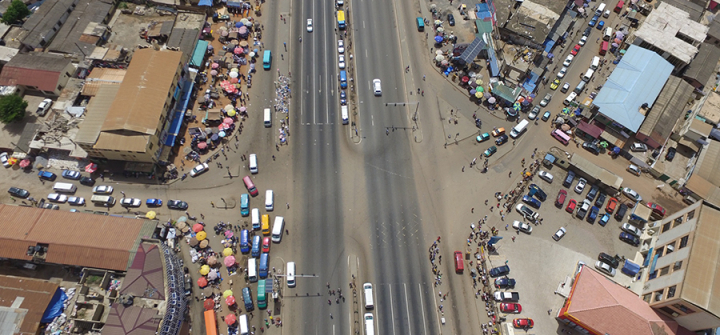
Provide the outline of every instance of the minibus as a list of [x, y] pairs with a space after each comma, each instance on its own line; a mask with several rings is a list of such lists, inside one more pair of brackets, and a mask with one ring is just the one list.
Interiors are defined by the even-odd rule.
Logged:
[[570, 139], [571, 138], [560, 129], [555, 129], [551, 134], [552, 138], [553, 137], [565, 145], [567, 145], [569, 143]]
[[281, 216], [276, 216], [273, 226], [272, 234], [271, 237], [272, 241], [276, 243], [280, 243], [281, 240], [284, 227], [284, 218]]
[[259, 257], [261, 252], [261, 237], [258, 235], [252, 237], [251, 256], [252, 257]]
[[243, 181], [247, 189], [253, 197], [258, 195], [258, 191], [255, 186], [250, 177], [249, 176], [245, 176], [243, 179]]
[[271, 63], [272, 59], [271, 52], [270, 50], [264, 50], [263, 57], [263, 67], [265, 70], [269, 70], [271, 67]]
[[240, 202], [241, 208], [241, 215], [246, 218], [249, 214], [249, 194], [245, 193], [244, 192], [241, 196]]
[[242, 253], [246, 253], [250, 252], [250, 250], [249, 231], [245, 229], [243, 229], [240, 233], [240, 249]]
[[247, 267], [248, 273], [248, 278], [250, 282], [255, 282], [259, 279], [257, 278], [256, 259], [254, 258], [249, 258], [248, 261], [248, 269]]
[[373, 288], [371, 283], [365, 283], [364, 285], [363, 283], [363, 288], [365, 304], [365, 308], [369, 310], [374, 308], [373, 295]]
[[259, 270], [259, 275], [260, 279], [264, 279], [267, 278], [268, 274], [268, 269], [269, 263], [268, 265], [269, 260], [268, 257], [269, 257], [268, 253], [262, 253], [260, 257]]

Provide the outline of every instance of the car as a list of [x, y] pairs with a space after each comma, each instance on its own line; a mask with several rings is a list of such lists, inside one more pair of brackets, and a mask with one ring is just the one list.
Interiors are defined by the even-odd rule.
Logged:
[[596, 200], [595, 201], [595, 206], [599, 208], [602, 208], [607, 196], [604, 192], [600, 192]]
[[265, 237], [263, 238], [262, 247], [262, 252], [264, 253], [268, 253], [270, 250], [270, 244], [271, 238], [269, 237]]
[[514, 288], [516, 284], [516, 280], [506, 277], [502, 277], [500, 278], [496, 278], [494, 282], [495, 287], [504, 289], [508, 288], [510, 289]]
[[95, 180], [90, 177], [81, 177], [79, 183], [86, 186], [94, 186], [95, 182]]
[[339, 55], [339, 59], [338, 64], [340, 69], [345, 69], [346, 66], [345, 61], [345, 56], [343, 55]]
[[586, 179], [582, 178], [579, 178], [578, 183], [574, 189], [574, 190], [577, 194], [581, 194], [583, 191], [587, 183]]
[[528, 207], [522, 204], [517, 204], [516, 209], [524, 218], [529, 220], [533, 220], [533, 221], [537, 219], [539, 215], [537, 212], [535, 212]]
[[340, 104], [343, 106], [347, 105], [347, 96], [345, 91], [343, 90], [341, 90], [340, 93]]
[[491, 133], [493, 137], [497, 137], [502, 135], [505, 134], [505, 128], [501, 128], [503, 127], [499, 128], [495, 128]]
[[38, 174], [38, 178], [42, 180], [54, 181], [56, 179], [56, 175], [54, 173], [47, 171], [39, 171]]
[[625, 169], [629, 172], [634, 175], [639, 176], [641, 175], [641, 171], [639, 167], [635, 165], [631, 164]]
[[600, 148], [595, 143], [586, 141], [586, 142], [583, 143], [582, 147], [586, 150], [594, 154], [594, 155], [598, 155], [600, 152]]
[[615, 210], [618, 204], [618, 200], [616, 198], [612, 197], [609, 200], [607, 205], [605, 209], [608, 213], [612, 214]]
[[566, 229], [564, 227], [560, 227], [552, 237], [555, 241], [558, 241], [564, 237], [566, 233]]
[[338, 40], [338, 53], [343, 54], [345, 50], [344, 47], [344, 40]]
[[569, 90], [570, 86], [570, 83], [569, 82], [565, 82], [561, 88], [561, 92], [564, 93], [565, 93]]
[[12, 196], [20, 198], [26, 198], [31, 194], [27, 190], [15, 187], [10, 187], [8, 191], [8, 193]]
[[623, 203], [624, 204], [620, 204], [617, 211], [615, 212], [614, 216], [617, 221], [622, 221], [622, 220], [625, 216], [626, 213], [628, 209], [628, 207], [627, 205]]
[[563, 103], [566, 105], [568, 105], [573, 102], [576, 98], [577, 97], [577, 93], [573, 91], [568, 96], [564, 101]]
[[312, 32], [313, 30], [313, 20], [310, 18], [308, 18], [307, 21], [307, 32]]
[[550, 111], [546, 111], [541, 118], [541, 120], [547, 122], [551, 115], [551, 112]]
[[161, 199], [154, 198], [150, 198], [146, 200], [146, 206], [149, 207], [161, 207], [163, 202], [162, 201]]
[[646, 152], [647, 150], [647, 145], [646, 145], [642, 143], [633, 143], [630, 148], [631, 151], [636, 152]]
[[625, 242], [634, 246], [639, 246], [640, 242], [639, 238], [626, 232], [621, 232], [619, 236], [619, 239], [624, 242]]
[[601, 30], [605, 27], [604, 26], [605, 22], [602, 20], [597, 23], [596, 29]]
[[[552, 94], [548, 93], [547, 93], [543, 99], [542, 101], [541, 99], [540, 106], [543, 107], [544, 107], [548, 105], [552, 98]], [[537, 112], [536, 115], [537, 117]]]
[[68, 198], [67, 203], [73, 206], [81, 206], [85, 205], [85, 199], [81, 197], [72, 196]]
[[121, 199], [120, 203], [122, 207], [140, 207], [140, 206], [142, 203], [141, 199], [137, 198], [124, 198], [122, 199]]
[[490, 139], [490, 134], [486, 132], [486, 133], [479, 134], [476, 138], [476, 141], [479, 143], [486, 141]]
[[509, 313], [518, 314], [522, 312], [522, 307], [520, 304], [516, 303], [501, 303], [500, 306], [500, 311], [504, 313]]
[[591, 34], [592, 30], [592, 28], [591, 27], [587, 27], [583, 33], [583, 36], [589, 36]]
[[526, 223], [519, 221], [515, 220], [512, 225], [513, 228], [519, 231], [529, 234], [532, 232], [532, 227]]
[[50, 193], [52, 194], [48, 194], [47, 199], [52, 202], [59, 203], [63, 203], [67, 202], [68, 198], [66, 195], [64, 195], [56, 193]]
[[540, 106], [536, 106], [531, 110], [530, 114], [538, 115], [540, 113], [541, 109], [541, 107]]
[[535, 120], [537, 118], [539, 111], [539, 107], [536, 111], [536, 109], [533, 109], [528, 115], [528, 119], [533, 120]]
[[563, 66], [566, 67], [570, 66], [574, 58], [574, 56], [572, 55], [568, 55], [563, 63]]
[[575, 177], [575, 173], [573, 171], [569, 170], [568, 171], [568, 172], [565, 179], [564, 178], [563, 185], [565, 187], [570, 188], [573, 182]]
[[373, 82], [373, 87], [374, 95], [379, 96], [382, 94], [381, 84], [381, 80], [379, 79], [374, 79]]
[[209, 165], [206, 163], [201, 163], [193, 168], [190, 172], [190, 176], [193, 177], [195, 177], [209, 170]]
[[61, 208], [58, 205], [50, 203], [46, 203], [42, 205], [41, 208], [45, 209], [58, 210]]
[[528, 195], [524, 195], [526, 196], [523, 196], [522, 201], [534, 208], [539, 209], [541, 206], [541, 202], [536, 199], [535, 199]]
[[7, 168], [11, 166], [11, 165], [9, 162], [8, 154], [7, 152], [3, 152], [1, 153], [0, 154], [0, 162], [1, 162], [3, 166]]
[[547, 194], [535, 184], [530, 184], [528, 187], [529, 192], [528, 193], [529, 196], [534, 196], [539, 200], [544, 202], [547, 198]]
[[585, 45], [588, 39], [588, 36], [582, 36], [578, 43], [578, 45], [583, 46]]
[[670, 147], [667, 152], [665, 157], [667, 161], [671, 161], [674, 159], [676, 152], [676, 148]]
[[495, 140], [495, 142], [497, 145], [501, 145], [507, 142], [508, 142], [509, 137], [505, 134], [504, 134], [500, 136]]
[[639, 237], [642, 235], [642, 230], [639, 228], [628, 223], [623, 223], [623, 224], [620, 229], [634, 236]]
[[581, 48], [581, 46], [580, 44], [576, 44], [571, 51], [571, 53], [573, 56], [577, 55]]
[[614, 268], [608, 264], [602, 261], [597, 261], [595, 264], [595, 268], [599, 270], [601, 272], [612, 277], [616, 276], [616, 269]]
[[550, 88], [552, 89], [550, 90], [556, 90], [560, 85], [560, 81], [559, 79], [555, 79], [551, 84]]
[[501, 266], [490, 269], [489, 273], [490, 277], [494, 278], [508, 275], [510, 273], [510, 269], [508, 265], [505, 265]]
[[502, 302], [517, 302], [519, 299], [519, 293], [517, 292], [511, 292], [496, 291], [493, 295], [495, 301]]
[[560, 71], [558, 72], [557, 77], [558, 78], [562, 78], [566, 75], [567, 71], [567, 67], [562, 67]]
[[96, 194], [112, 194], [113, 192], [113, 188], [112, 186], [102, 185], [98, 185], [100, 186], [95, 186], [93, 189], [93, 193]]
[[595, 27], [597, 23], [598, 18], [599, 20], [599, 15], [595, 15], [589, 22], [588, 25], [591, 27]]
[[630, 188], [626, 188], [628, 187], [622, 189], [623, 194], [624, 194], [631, 199], [638, 202], [641, 201], [642, 201], [642, 197], [635, 191]]
[[659, 215], [660, 217], [664, 217], [666, 213], [666, 210], [661, 206], [657, 204], [652, 202], [649, 202], [648, 201], [647, 206], [652, 209], [653, 213]]
[[447, 19], [449, 25], [451, 26], [455, 26], [455, 20], [453, 14], [448, 14]]
[[592, 206], [587, 217], [586, 221], [589, 223], [594, 223], [594, 222], [597, 218], [599, 212], [599, 208], [595, 206]]
[[600, 221], [599, 219], [599, 224], [604, 227], [609, 221], [610, 217], [610, 214], [608, 213], [603, 213], [601, 216]]
[[608, 254], [604, 253], [601, 252], [598, 256], [598, 260], [609, 265], [613, 268], [617, 268], [619, 265], [619, 259]]
[[493, 154], [497, 152], [497, 148], [495, 146], [491, 146], [491, 147], [487, 149], [484, 153], [485, 157], [489, 157], [493, 155]]
[[82, 177], [81, 176], [80, 172], [71, 170], [63, 170], [62, 173], [62, 177], [67, 179], [74, 180], [78, 180]]
[[581, 206], [579, 208], [576, 213], [576, 217], [580, 219], [583, 219], [590, 209], [592, 205], [588, 200], [583, 200], [583, 202]]
[[169, 200], [167, 204], [168, 208], [171, 209], [180, 210], [184, 210], [188, 209], [188, 205], [186, 202], [179, 200]]
[[521, 328], [526, 329], [533, 328], [534, 324], [534, 321], [530, 318], [519, 318], [513, 320], [513, 326], [516, 328]]
[[44, 99], [38, 106], [36, 113], [39, 116], [44, 116], [48, 111], [52, 105], [52, 103], [53, 103], [51, 99]]
[[545, 171], [539, 171], [538, 176], [542, 179], [551, 184], [554, 178], [553, 175]]
[[560, 190], [556, 198], [555, 206], [559, 208], [563, 208], [561, 207], [563, 206], [567, 196], [567, 192], [564, 190]]
[[577, 205], [577, 201], [574, 199], [570, 199], [566, 208], [566, 210], [567, 212], [572, 214], [574, 211]]
[[586, 196], [586, 199], [590, 201], [594, 201], [595, 198], [599, 192], [599, 187], [595, 185], [592, 185], [591, 188]]

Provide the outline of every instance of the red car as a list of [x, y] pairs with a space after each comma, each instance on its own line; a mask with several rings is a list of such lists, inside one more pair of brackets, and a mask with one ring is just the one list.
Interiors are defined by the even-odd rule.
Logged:
[[520, 319], [515, 319], [513, 320], [513, 324], [515, 328], [521, 328], [526, 329], [533, 328], [534, 324], [533, 320], [529, 318], [518, 318]]
[[659, 205], [655, 203], [650, 202], [646, 204], [648, 205], [647, 206], [653, 210], [653, 212], [661, 217], [664, 217], [666, 213], [666, 210], [662, 207]]
[[518, 314], [522, 312], [522, 308], [520, 304], [516, 303], [502, 303], [501, 302], [500, 307], [501, 312], [506, 313], [511, 313]]
[[579, 44], [575, 44], [577, 45], [571, 50], [571, 53], [574, 57], [578, 53], [581, 47]]
[[577, 201], [573, 199], [570, 199], [566, 208], [566, 210], [567, 212], [572, 214], [574, 211], [577, 205]]
[[563, 206], [566, 199], [567, 193], [566, 191], [561, 189], [558, 194], [557, 196], [555, 205], [559, 208], [560, 208]]
[[268, 253], [270, 249], [270, 244], [271, 238], [269, 237], [264, 237], [263, 239], [262, 248], [262, 252], [264, 253]]
[[607, 206], [606, 207], [606, 211], [607, 213], [612, 214], [617, 206], [618, 205], [618, 201], [616, 198], [612, 197], [608, 202]]

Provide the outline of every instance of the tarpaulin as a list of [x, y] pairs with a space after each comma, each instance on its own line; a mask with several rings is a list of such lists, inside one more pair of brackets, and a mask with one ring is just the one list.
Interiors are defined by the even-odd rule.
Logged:
[[63, 307], [64, 303], [68, 298], [64, 291], [58, 288], [55, 293], [43, 315], [40, 323], [48, 323], [52, 322], [55, 318], [63, 313], [64, 309]]

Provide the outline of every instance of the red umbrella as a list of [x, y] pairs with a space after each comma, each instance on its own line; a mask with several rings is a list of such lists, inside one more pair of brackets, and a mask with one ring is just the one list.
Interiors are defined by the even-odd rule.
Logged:
[[19, 164], [19, 165], [21, 168], [25, 168], [29, 166], [30, 164], [30, 160], [28, 159], [23, 159]]
[[211, 66], [212, 69], [215, 69], [219, 68], [219, 64], [217, 63], [213, 63]]
[[237, 322], [236, 317], [234, 314], [230, 314], [225, 317], [225, 321], [227, 325], [232, 325], [236, 323]]
[[223, 121], [224, 124], [233, 124], [234, 122], [234, 120], [233, 119], [228, 117], [229, 118], [225, 118]]
[[93, 163], [92, 163], [85, 166], [85, 171], [89, 173], [94, 173], [97, 169], [97, 164]]
[[196, 233], [204, 230], [204, 226], [202, 224], [196, 223], [198, 224], [194, 224], [192, 228], [195, 233], [196, 231]]
[[207, 279], [204, 277], [200, 277], [197, 282], [198, 286], [202, 288], [206, 287], [208, 284]]
[[228, 296], [225, 301], [228, 306], [231, 306], [235, 304], [236, 302], [234, 296]]
[[203, 304], [205, 309], [207, 310], [211, 310], [213, 309], [215, 304], [214, 303], [213, 299], [207, 298], [209, 299], [205, 299], [204, 304]]
[[463, 76], [462, 78], [462, 82], [465, 83], [467, 83], [468, 82], [470, 78], [467, 76]]
[[199, 144], [198, 142], [198, 147], [199, 149], [203, 149], [207, 148], [207, 143], [205, 142], [200, 142]]

